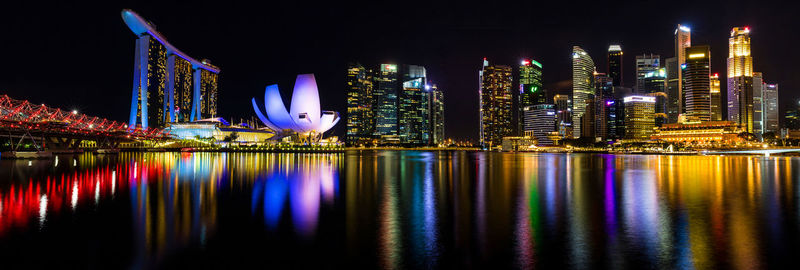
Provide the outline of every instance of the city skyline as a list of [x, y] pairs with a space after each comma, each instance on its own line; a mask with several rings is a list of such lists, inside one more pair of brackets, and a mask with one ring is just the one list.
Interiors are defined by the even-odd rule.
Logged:
[[[356, 49], [338, 50], [355, 43], [338, 39], [327, 47], [313, 44], [301, 48], [309, 54], [298, 53], [286, 56], [254, 48], [254, 44], [263, 44], [265, 40], [252, 38], [253, 44], [238, 42], [246, 39], [248, 31], [258, 29], [272, 31], [265, 20], [245, 19], [231, 19], [241, 8], [223, 5], [218, 11], [220, 17], [208, 23], [201, 20], [179, 21], [194, 13], [214, 14], [201, 7], [189, 10], [186, 15], [164, 15], [178, 8], [167, 4], [164, 8], [144, 7], [133, 4], [108, 4], [91, 7], [59, 7], [78, 15], [67, 17], [54, 9], [44, 8], [38, 15], [22, 13], [5, 16], [24, 40], [42, 39], [49, 44], [29, 49], [22, 46], [22, 42], [13, 40], [3, 45], [9, 51], [16, 51], [28, 58], [11, 55], [3, 74], [12, 74], [9, 79], [0, 81], [0, 89], [13, 96], [75, 109], [117, 120], [126, 120], [130, 101], [131, 70], [134, 47], [129, 30], [119, 19], [119, 9], [130, 8], [154, 22], [173, 44], [198, 59], [209, 58], [223, 70], [220, 81], [220, 117], [246, 117], [252, 115], [245, 109], [248, 97], [258, 96], [266, 81], [290, 85], [295, 75], [301, 73], [315, 73], [321, 85], [323, 103], [335, 111], [346, 111], [343, 68], [349, 60], [376, 62], [415, 63], [425, 66], [433, 79], [449, 98], [445, 111], [447, 122], [446, 137], [477, 140], [477, 95], [459, 93], [474, 93], [475, 60], [486, 56], [496, 64], [514, 66], [525, 57], [538, 60], [546, 69], [543, 73], [543, 83], [550, 96], [570, 93], [570, 63], [564, 56], [574, 44], [587, 50], [600, 68], [606, 66], [604, 54], [610, 44], [619, 44], [629, 57], [624, 58], [624, 85], [635, 85], [634, 56], [649, 53], [662, 55], [662, 60], [672, 56], [672, 32], [677, 22], [692, 27], [692, 43], [710, 45], [712, 53], [712, 73], [724, 74], [727, 39], [730, 29], [736, 26], [748, 26], [752, 30], [754, 70], [766, 73], [768, 83], [782, 85], [779, 116], [795, 98], [790, 90], [798, 82], [790, 76], [791, 70], [774, 65], [783, 60], [771, 51], [780, 51], [783, 44], [777, 42], [775, 33], [780, 28], [761, 10], [729, 14], [720, 18], [708, 18], [696, 13], [665, 12], [658, 17], [663, 19], [645, 28], [632, 28], [610, 19], [605, 23], [620, 27], [594, 31], [569, 24], [557, 29], [566, 33], [560, 35], [555, 29], [531, 27], [534, 21], [517, 26], [501, 23], [492, 29], [514, 29], [520, 27], [528, 32], [555, 38], [550, 43], [537, 44], [499, 32], [484, 30], [479, 26], [492, 24], [481, 20], [463, 22], [470, 34], [498, 38], [496, 46], [474, 45], [459, 49], [452, 40], [466, 39], [465, 35], [443, 25], [441, 21], [420, 25], [444, 31], [427, 31], [412, 40], [430, 39], [434, 45], [403, 47], [409, 40], [379, 36], [383, 40], [394, 41], [381, 50], [373, 43], [357, 43]], [[41, 30], [44, 25], [56, 21], [82, 23], [91, 21], [103, 25], [88, 28], [85, 33], [72, 33], [83, 42], [81, 46], [67, 45], [62, 41], [64, 34]], [[56, 55], [75, 66], [43, 80], [36, 79], [31, 63], [44, 58], [54, 59]], [[108, 67], [97, 71], [96, 79], [78, 75], [77, 70], [86, 70], [90, 65]], [[451, 17], [476, 11], [477, 7], [443, 9]], [[355, 20], [361, 17], [351, 12], [335, 15], [326, 15], [313, 8], [312, 13]], [[253, 27], [228, 31], [250, 20], [257, 22]], [[279, 37], [299, 37], [286, 29], [275, 33]], [[344, 124], [334, 128], [334, 134], [344, 138]], [[312, 22], [301, 22], [292, 29], [309, 28]], [[643, 8], [641, 4], [634, 4], [619, 11]], [[254, 67], [253, 63], [267, 62], [270, 68]], [[23, 24], [31, 18], [42, 19], [38, 24]], [[104, 105], [97, 105], [98, 96], [106, 95]], [[368, 10], [387, 11], [381, 7], [364, 7]], [[335, 25], [335, 33], [350, 33]], [[321, 35], [321, 29], [312, 32], [330, 40], [330, 35]], [[89, 51], [106, 57], [87, 57]], [[285, 49], [290, 45], [270, 45], [277, 49]], [[512, 12], [502, 7], [492, 7], [496, 11]], [[28, 37], [24, 34], [37, 31], [40, 35]], [[286, 17], [296, 16], [297, 12], [289, 12]], [[112, 64], [98, 65], [99, 61], [107, 61]], [[463, 100], [452, 99], [463, 95]]]

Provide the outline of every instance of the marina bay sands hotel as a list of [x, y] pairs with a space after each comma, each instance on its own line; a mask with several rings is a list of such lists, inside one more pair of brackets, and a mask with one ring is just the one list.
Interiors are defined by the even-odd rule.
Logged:
[[132, 129], [139, 127], [144, 129], [149, 127], [162, 128], [168, 123], [177, 122], [189, 122], [217, 116], [218, 86], [218, 75], [221, 70], [205, 59], [199, 61], [185, 54], [169, 43], [163, 35], [156, 31], [155, 27], [133, 11], [127, 9], [122, 11], [122, 18], [133, 33], [137, 35], [135, 50], [134, 77], [130, 115], [128, 127]]

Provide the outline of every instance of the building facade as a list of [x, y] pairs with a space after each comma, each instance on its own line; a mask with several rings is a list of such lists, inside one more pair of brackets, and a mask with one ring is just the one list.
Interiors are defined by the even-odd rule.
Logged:
[[503, 138], [511, 135], [513, 131], [512, 92], [512, 68], [508, 66], [498, 65], [489, 65], [488, 60], [484, 59], [482, 68], [479, 73], [480, 135], [480, 145], [490, 148], [500, 146]]
[[[573, 46], [572, 57], [572, 73], [573, 89], [572, 94], [573, 106], [572, 115], [574, 119], [581, 120], [586, 110], [587, 100], [593, 99], [594, 89], [594, 85], [593, 81], [595, 69], [595, 65], [588, 53], [578, 46]], [[581, 125], [576, 125], [574, 128], [574, 134], [576, 138], [582, 135]]]
[[655, 125], [654, 115], [655, 103], [655, 98], [648, 96], [626, 96], [623, 101], [625, 105], [624, 114], [625, 112], [625, 138], [633, 140], [648, 140], [653, 133]]
[[657, 132], [651, 138], [671, 143], [683, 143], [702, 146], [725, 145], [731, 145], [744, 141], [738, 135], [741, 131], [737, 123], [729, 121], [712, 121], [700, 123], [679, 123], [667, 124], [659, 128]]
[[752, 88], [753, 98], [753, 133], [760, 137], [764, 130], [763, 124], [764, 116], [762, 108], [763, 102], [763, 88], [764, 84], [762, 72], [753, 72], [752, 82], [753, 82]]
[[530, 135], [537, 140], [537, 145], [553, 145], [553, 141], [550, 137], [551, 133], [556, 131], [556, 118], [555, 105], [551, 104], [538, 104], [525, 107], [523, 110], [523, 130], [525, 135]]
[[381, 64], [376, 76], [375, 77], [375, 85], [373, 93], [375, 122], [375, 131], [374, 136], [383, 143], [400, 143], [397, 125], [398, 117], [398, 106], [397, 99], [400, 85], [398, 75], [398, 66], [395, 64]]
[[671, 70], [668, 70], [668, 94], [670, 101], [670, 105], [674, 106], [674, 110], [670, 110], [670, 112], [675, 111], [668, 116], [670, 121], [677, 122], [680, 115], [685, 113], [685, 95], [682, 91], [685, 89], [684, 85], [683, 73], [681, 69], [683, 65], [687, 60], [686, 49], [692, 46], [691, 43], [691, 29], [685, 25], [678, 24], [674, 34], [674, 39], [675, 59], [669, 62]]
[[347, 89], [347, 120], [346, 143], [351, 146], [371, 143], [375, 129], [375, 118], [373, 108], [373, 70], [370, 69], [358, 63], [349, 63], [347, 69], [346, 87]]
[[610, 45], [608, 49], [607, 68], [608, 76], [612, 79], [614, 86], [624, 86], [623, 79], [623, 62], [623, 52], [620, 45]]
[[681, 113], [683, 99], [681, 90], [678, 85], [680, 85], [678, 75], [680, 72], [680, 68], [677, 57], [667, 58], [665, 62], [665, 68], [667, 72], [666, 92], [668, 97], [667, 106], [667, 123], [676, 123]]
[[686, 61], [681, 67], [683, 81], [684, 111], [685, 118], [689, 121], [711, 121], [710, 71], [710, 50], [708, 46], [703, 45], [701, 46], [694, 46], [686, 48]]
[[762, 102], [763, 114], [764, 132], [772, 132], [777, 134], [780, 130], [779, 121], [779, 112], [778, 108], [779, 104], [779, 84], [767, 84], [765, 83], [763, 87], [762, 95], [763, 104]]
[[398, 131], [401, 143], [413, 145], [424, 145], [430, 142], [431, 131], [430, 120], [431, 116], [430, 111], [430, 86], [427, 85], [427, 77], [425, 67], [414, 65], [403, 65], [403, 81], [399, 99]]
[[749, 35], [750, 31], [748, 27], [734, 27], [731, 31], [729, 42], [729, 55], [727, 61], [727, 83], [728, 105], [728, 120], [736, 122], [741, 125], [746, 132], [754, 133], [753, 102], [753, 68], [751, 52], [751, 41]]
[[710, 84], [711, 109], [711, 121], [722, 121], [722, 110], [723, 106], [721, 100], [721, 91], [720, 86], [721, 86], [718, 73], [716, 73], [709, 78]]
[[517, 84], [519, 88], [516, 108], [518, 108], [518, 126], [517, 130], [519, 131], [524, 130], [524, 108], [529, 106], [547, 103], [547, 94], [542, 85], [542, 65], [538, 61], [530, 59], [523, 59], [518, 69]]
[[568, 95], [561, 95], [559, 94], [554, 96], [554, 101], [556, 116], [556, 122], [557, 130], [561, 138], [573, 138], [572, 117], [572, 101]]
[[122, 11], [122, 18], [130, 29], [137, 37], [135, 48], [134, 67], [134, 78], [130, 114], [128, 126], [130, 130], [138, 128], [145, 129], [152, 127], [163, 128], [170, 123], [192, 121], [215, 117], [218, 113], [217, 103], [219, 94], [218, 81], [219, 68], [210, 64], [207, 59], [197, 60], [188, 56], [170, 44], [162, 34], [156, 31], [155, 27], [133, 11], [127, 9]]
[[431, 116], [432, 144], [436, 145], [444, 143], [445, 138], [445, 128], [444, 105], [444, 97], [443, 92], [435, 83], [430, 87], [431, 99]]
[[645, 54], [641, 55], [636, 55], [636, 72], [637, 76], [636, 87], [635, 91], [639, 93], [646, 93], [644, 85], [645, 76], [650, 73], [659, 70], [661, 67], [661, 62], [660, 55], [654, 54]]

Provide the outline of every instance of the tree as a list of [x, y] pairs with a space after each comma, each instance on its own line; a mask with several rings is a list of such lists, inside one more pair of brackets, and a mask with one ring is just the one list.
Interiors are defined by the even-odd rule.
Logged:
[[754, 141], [755, 139], [755, 135], [752, 133], [747, 132], [743, 132], [736, 135], [740, 138], [746, 141]]
[[238, 133], [238, 132], [233, 131], [235, 132], [232, 132], [228, 135], [224, 137], [223, 141], [229, 143], [237, 140], [239, 136]]
[[777, 138], [776, 134], [774, 132], [770, 131], [762, 134], [762, 137], [765, 142], [770, 143], [774, 142]]

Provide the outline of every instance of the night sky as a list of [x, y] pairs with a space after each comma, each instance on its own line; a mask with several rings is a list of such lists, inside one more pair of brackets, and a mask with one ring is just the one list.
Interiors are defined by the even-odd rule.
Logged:
[[[297, 73], [315, 73], [320, 90], [323, 109], [345, 113], [345, 71], [347, 61], [358, 61], [364, 64], [386, 62], [425, 65], [429, 76], [445, 92], [446, 132], [448, 137], [477, 140], [478, 134], [478, 73], [484, 56], [493, 64], [518, 65], [523, 56], [542, 62], [545, 87], [551, 94], [571, 92], [571, 46], [578, 45], [587, 50], [601, 72], [606, 72], [606, 52], [609, 44], [621, 43], [624, 53], [624, 83], [629, 87], [635, 82], [634, 55], [645, 53], [659, 53], [663, 59], [673, 56], [673, 32], [677, 23], [691, 26], [693, 45], [711, 45], [713, 72], [720, 73], [724, 102], [727, 43], [730, 29], [735, 26], [750, 26], [755, 70], [763, 72], [766, 83], [780, 83], [781, 114], [799, 96], [795, 90], [800, 84], [797, 47], [800, 42], [800, 22], [796, 18], [796, 9], [788, 3], [745, 2], [741, 4], [730, 2], [711, 3], [664, 1], [641, 1], [624, 4], [564, 2], [559, 4], [537, 2], [477, 4], [463, 3], [400, 2], [363, 4], [329, 1], [317, 4], [304, 1], [265, 1], [260, 5], [238, 4], [231, 1], [127, 1], [73, 4], [32, 1], [9, 1], [0, 7], [0, 25], [5, 33], [0, 38], [0, 94], [82, 112], [121, 121], [128, 120], [132, 84], [135, 36], [120, 18], [121, 9], [129, 8], [156, 24], [158, 30], [177, 48], [197, 59], [207, 58], [220, 68], [220, 115], [228, 119], [253, 116], [250, 97], [262, 99], [265, 85], [278, 83], [287, 105]], [[335, 127], [335, 135], [344, 136], [345, 120]]]

